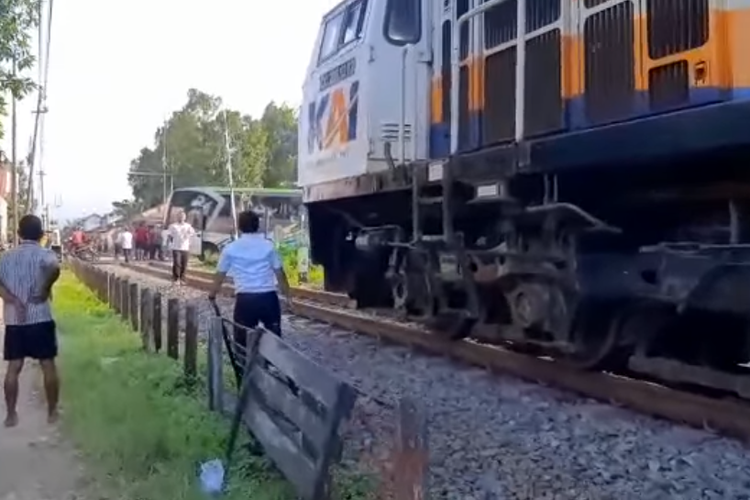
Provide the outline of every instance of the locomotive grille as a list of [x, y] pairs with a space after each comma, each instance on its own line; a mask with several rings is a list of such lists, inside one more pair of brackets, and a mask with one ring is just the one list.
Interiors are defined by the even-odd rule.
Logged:
[[489, 50], [502, 44], [516, 39], [517, 35], [517, 0], [508, 0], [487, 10], [484, 14], [484, 41], [485, 49]]
[[648, 51], [650, 59], [659, 59], [674, 54], [701, 47], [708, 41], [709, 33], [709, 0], [647, 0]]
[[608, 1], [610, 0], [584, 0], [584, 5], [586, 9], [590, 9], [595, 7]]
[[526, 135], [537, 135], [551, 132], [563, 127], [563, 101], [561, 93], [561, 54], [560, 31], [556, 29], [535, 37], [527, 42], [526, 50], [525, 83], [526, 87], [524, 97], [525, 129]]
[[527, 0], [526, 4], [525, 25], [525, 31], [528, 34], [558, 21], [561, 14], [561, 0]]
[[485, 83], [484, 87], [486, 90], [483, 123], [483, 141], [485, 145], [513, 139], [515, 135], [515, 114], [516, 102], [515, 98], [516, 78], [515, 72], [516, 64], [516, 47], [512, 46], [504, 50], [497, 52], [486, 58], [485, 67]]
[[[484, 110], [482, 124], [482, 141], [485, 145], [513, 139], [515, 135], [516, 46], [510, 46], [486, 56], [484, 72]], [[489, 9], [484, 15], [484, 48], [488, 51], [517, 39], [517, 0], [508, 0]]]
[[588, 119], [593, 122], [602, 122], [615, 120], [629, 114], [632, 110], [635, 87], [633, 5], [629, 0], [587, 17], [584, 27], [585, 75], [585, 106]]
[[470, 91], [469, 80], [469, 68], [466, 64], [460, 67], [459, 82], [459, 106], [458, 127], [459, 131], [458, 136], [458, 143], [459, 149], [465, 149], [469, 146], [470, 140], [470, 121], [469, 98]]
[[678, 61], [673, 63], [660, 66], [653, 68], [649, 71], [649, 99], [651, 109], [656, 111], [678, 106], [685, 104], [689, 101], [689, 67], [687, 61]]
[[441, 100], [442, 116], [443, 123], [451, 123], [451, 91], [452, 71], [451, 62], [452, 40], [452, 22], [448, 20], [442, 24], [442, 66], [441, 70], [442, 88]]

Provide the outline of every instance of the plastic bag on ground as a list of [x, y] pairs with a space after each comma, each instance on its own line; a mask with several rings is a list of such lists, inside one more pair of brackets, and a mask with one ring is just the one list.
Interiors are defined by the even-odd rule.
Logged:
[[206, 494], [212, 496], [220, 494], [222, 492], [225, 473], [224, 467], [220, 459], [214, 459], [200, 465], [200, 473], [199, 475], [201, 491]]

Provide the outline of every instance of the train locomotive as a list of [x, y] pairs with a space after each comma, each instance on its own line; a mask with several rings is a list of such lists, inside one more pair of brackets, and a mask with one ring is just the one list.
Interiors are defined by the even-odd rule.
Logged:
[[324, 266], [326, 290], [348, 293], [361, 308], [392, 308], [404, 317], [427, 325], [434, 336], [457, 341], [469, 337], [523, 351], [544, 354], [585, 369], [624, 369], [671, 383], [697, 385], [750, 398], [750, 213], [750, 0], [345, 0], [323, 18], [304, 85], [299, 127], [299, 181], [309, 216], [312, 261]]

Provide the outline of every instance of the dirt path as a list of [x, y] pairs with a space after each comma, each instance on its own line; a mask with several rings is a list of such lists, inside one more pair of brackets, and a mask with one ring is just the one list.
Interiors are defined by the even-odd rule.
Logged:
[[[79, 500], [84, 498], [77, 493], [83, 477], [82, 472], [73, 450], [61, 437], [58, 428], [47, 424], [42, 395], [38, 390], [41, 385], [41, 374], [35, 363], [28, 362], [22, 375], [18, 406], [20, 422], [16, 428], [5, 429], [0, 421], [0, 500]], [[2, 363], [0, 375], [4, 377], [6, 363]], [[3, 418], [5, 411], [4, 401], [0, 406]], [[2, 334], [0, 329], [0, 346], [2, 342]]]

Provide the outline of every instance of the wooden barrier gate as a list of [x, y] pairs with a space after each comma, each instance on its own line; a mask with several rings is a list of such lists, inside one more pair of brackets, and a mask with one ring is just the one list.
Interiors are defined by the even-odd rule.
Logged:
[[[341, 449], [338, 430], [341, 422], [348, 417], [356, 398], [355, 390], [294, 349], [274, 334], [264, 329], [247, 330], [218, 316], [212, 321], [209, 337], [209, 405], [213, 409], [232, 414], [232, 430], [227, 452], [227, 462], [231, 460], [240, 426], [242, 422], [263, 448], [265, 453], [292, 484], [303, 499], [327, 498], [329, 487], [329, 466], [336, 460]], [[223, 336], [227, 334], [225, 328], [239, 332], [239, 337], [234, 334], [230, 345], [243, 363], [241, 385], [238, 398], [224, 391], [223, 370]], [[237, 339], [246, 339], [243, 346]]]

